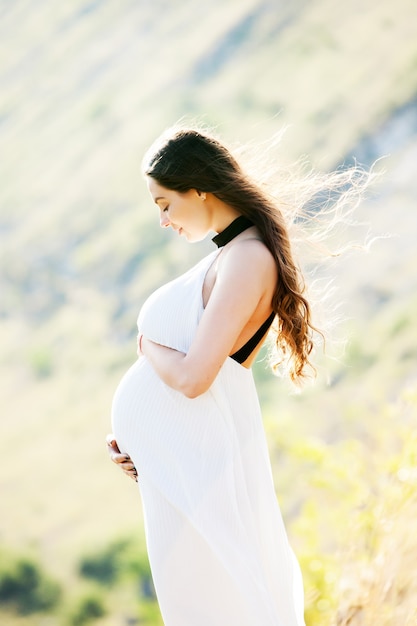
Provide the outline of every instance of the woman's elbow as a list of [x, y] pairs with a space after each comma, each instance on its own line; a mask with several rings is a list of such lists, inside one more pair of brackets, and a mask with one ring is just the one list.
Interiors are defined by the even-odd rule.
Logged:
[[186, 397], [190, 399], [194, 399], [200, 396], [206, 392], [209, 388], [211, 383], [207, 381], [195, 380], [186, 380], [181, 386], [179, 390]]
[[189, 364], [184, 364], [185, 366], [181, 371], [177, 371], [177, 389], [185, 396], [190, 399], [194, 399], [204, 394], [211, 386], [215, 378], [215, 373], [207, 370], [206, 366], [202, 370], [197, 366]]

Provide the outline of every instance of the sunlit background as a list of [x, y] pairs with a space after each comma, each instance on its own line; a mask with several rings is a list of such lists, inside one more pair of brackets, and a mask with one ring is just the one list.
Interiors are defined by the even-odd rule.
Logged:
[[184, 116], [210, 125], [230, 143], [261, 143], [286, 126], [278, 156], [286, 166], [303, 155], [314, 167], [326, 171], [356, 160], [385, 172], [356, 215], [376, 235], [391, 235], [377, 239], [369, 252], [352, 252], [329, 268], [341, 304], [338, 337], [347, 340], [344, 352], [323, 362], [316, 385], [299, 395], [267, 372], [263, 361], [256, 368], [278, 497], [304, 575], [307, 626], [409, 626], [416, 624], [417, 414], [417, 246], [417, 8], [414, 0], [213, 0], [209, 2], [154, 0], [14, 0], [0, 0], [0, 275], [1, 407], [0, 622], [6, 626], [161, 625], [146, 559], [138, 488], [109, 462], [104, 444], [113, 391], [135, 357], [135, 322], [142, 300], [155, 286], [183, 270], [208, 250], [206, 244], [191, 247], [159, 229], [157, 217], [139, 172], [143, 151], [160, 132]]

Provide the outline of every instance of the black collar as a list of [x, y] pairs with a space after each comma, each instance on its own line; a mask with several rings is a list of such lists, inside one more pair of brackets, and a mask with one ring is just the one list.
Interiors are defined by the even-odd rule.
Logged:
[[246, 217], [241, 215], [233, 221], [221, 232], [211, 239], [218, 246], [216, 247], [221, 247], [225, 245], [238, 235], [255, 224]]

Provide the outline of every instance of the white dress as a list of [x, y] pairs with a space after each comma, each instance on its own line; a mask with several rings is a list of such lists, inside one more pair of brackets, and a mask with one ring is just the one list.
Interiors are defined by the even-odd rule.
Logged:
[[[230, 358], [226, 360], [211, 388], [195, 399], [190, 399], [164, 384], [143, 355], [128, 371], [117, 388], [112, 406], [112, 427], [120, 449], [130, 455], [137, 469], [143, 505], [148, 552], [155, 588], [165, 626], [303, 626], [303, 591], [300, 570], [289, 544], [275, 495], [268, 453], [257, 395], [251, 371]], [[154, 292], [143, 306], [138, 319], [139, 332], [151, 340], [183, 352], [188, 352], [203, 311], [202, 288], [205, 276], [220, 250], [215, 250], [185, 274]]]

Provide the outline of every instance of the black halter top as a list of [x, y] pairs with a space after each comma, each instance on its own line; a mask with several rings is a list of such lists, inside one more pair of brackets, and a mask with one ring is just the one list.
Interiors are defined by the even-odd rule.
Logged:
[[[275, 313], [273, 312], [255, 333], [240, 349], [230, 356], [234, 360], [241, 364], [245, 362], [250, 355], [258, 345], [269, 329], [275, 317]], [[254, 225], [247, 217], [241, 215], [234, 220], [225, 230], [215, 236], [212, 240], [219, 248], [225, 245], [242, 232]]]

